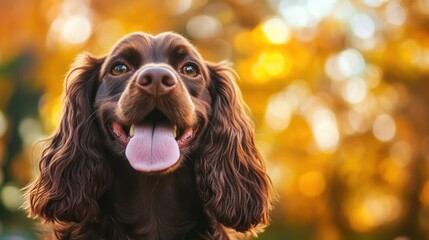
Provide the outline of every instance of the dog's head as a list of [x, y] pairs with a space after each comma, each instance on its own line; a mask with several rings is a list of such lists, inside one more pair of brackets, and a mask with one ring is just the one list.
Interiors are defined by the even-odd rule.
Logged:
[[105, 133], [106, 139], [110, 146], [120, 155], [124, 154], [133, 168], [143, 172], [162, 172], [174, 170], [198, 145], [198, 141], [207, 126], [211, 112], [212, 96], [210, 91], [211, 85], [211, 78], [208, 66], [193, 46], [185, 39], [177, 34], [165, 33], [155, 36], [144, 34], [134, 34], [124, 37], [107, 56], [101, 67], [99, 75], [99, 85], [95, 100], [95, 107]]

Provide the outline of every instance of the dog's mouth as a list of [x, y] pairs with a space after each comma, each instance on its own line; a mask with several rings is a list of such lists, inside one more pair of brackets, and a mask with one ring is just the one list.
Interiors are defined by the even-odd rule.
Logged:
[[141, 122], [130, 125], [125, 125], [115, 121], [111, 121], [110, 126], [112, 134], [117, 141], [126, 148], [125, 153], [132, 167], [140, 171], [146, 172], [163, 171], [177, 164], [180, 158], [180, 150], [188, 146], [192, 141], [197, 130], [191, 127], [185, 127], [174, 124], [158, 110], [154, 110]]
[[[130, 126], [114, 121], [111, 121], [110, 125], [112, 133], [114, 137], [119, 143], [125, 147], [127, 146], [130, 140], [135, 134], [135, 128], [137, 124], [133, 124]], [[179, 147], [182, 148], [186, 147], [192, 140], [194, 136], [196, 130], [191, 127], [178, 127], [177, 125], [173, 125], [173, 135], [177, 142]], [[143, 122], [150, 122], [171, 123], [163, 114], [156, 110], [155, 110], [147, 116]]]

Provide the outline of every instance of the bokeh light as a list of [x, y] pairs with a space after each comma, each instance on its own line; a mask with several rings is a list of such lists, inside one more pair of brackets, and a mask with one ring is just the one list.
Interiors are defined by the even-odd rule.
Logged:
[[406, 20], [407, 16], [407, 14], [404, 9], [398, 2], [394, 1], [390, 1], [386, 7], [385, 12], [386, 20], [391, 24], [396, 26], [400, 26], [404, 24]]
[[373, 127], [373, 132], [376, 138], [381, 141], [386, 142], [384, 141], [389, 141], [394, 137], [396, 130], [396, 125], [393, 119], [390, 115], [384, 114], [382, 114], [375, 119]]
[[169, 1], [165, 1], [164, 5], [172, 14], [177, 15], [182, 14], [189, 10], [191, 8], [193, 0], [171, 0]]
[[333, 113], [329, 109], [325, 109], [321, 108], [323, 109], [318, 109], [311, 113], [309, 121], [312, 127], [313, 134], [317, 144], [320, 150], [329, 152], [333, 152], [336, 148], [338, 144], [340, 136], [338, 130], [337, 122]]
[[375, 228], [386, 222], [392, 221], [399, 217], [401, 213], [402, 209], [402, 205], [399, 199], [393, 196], [383, 193], [377, 192], [372, 193], [366, 193], [351, 200], [350, 208], [346, 211], [350, 211], [349, 222], [352, 228], [358, 231], [366, 232], [370, 231]]
[[367, 94], [367, 88], [366, 84], [364, 80], [358, 77], [353, 77], [349, 79], [348, 79], [343, 89], [342, 95], [345, 100], [350, 103], [358, 103], [363, 101]]
[[21, 138], [23, 139], [26, 144], [31, 145], [37, 141], [41, 140], [47, 136], [43, 135], [43, 131], [40, 125], [40, 122], [35, 119], [29, 118], [25, 118], [27, 119], [24, 119], [20, 122], [18, 127]]
[[1, 200], [6, 208], [11, 211], [17, 211], [22, 204], [23, 200], [21, 192], [18, 186], [12, 184], [8, 184], [3, 186], [1, 190], [0, 195]]
[[62, 39], [66, 42], [72, 44], [79, 44], [84, 42], [89, 38], [91, 31], [91, 25], [88, 19], [82, 16], [71, 16], [73, 17], [69, 17], [61, 27], [62, 28], [61, 35]]
[[218, 20], [212, 17], [206, 15], [202, 15], [200, 16], [196, 16], [190, 19], [188, 23], [187, 24], [187, 32], [193, 37], [199, 39], [204, 39], [216, 37], [222, 31], [221, 26]]
[[280, 18], [272, 18], [268, 20], [263, 24], [263, 31], [270, 42], [274, 43], [275, 44], [281, 44], [285, 43], [289, 40], [290, 36], [289, 30], [285, 22]]
[[312, 24], [312, 19], [304, 5], [294, 5], [290, 6], [287, 1], [283, 1], [280, 5], [280, 11], [287, 22], [288, 24], [294, 28], [303, 28], [308, 26]]
[[354, 34], [358, 37], [363, 39], [367, 39], [371, 38], [374, 34], [376, 29], [375, 28], [375, 24], [372, 18], [366, 14], [360, 13], [358, 13], [353, 16], [350, 21], [351, 29], [353, 33]]
[[50, 40], [48, 37], [49, 44], [54, 41], [60, 44], [63, 43], [70, 45], [78, 45], [83, 43], [87, 41], [90, 36], [92, 32], [92, 25], [90, 19], [90, 10], [89, 1], [85, 0], [79, 0], [75, 1], [71, 0], [65, 0], [62, 5], [61, 10], [59, 14], [56, 19], [52, 23], [50, 29]]
[[292, 58], [288, 52], [284, 51], [275, 51], [270, 50], [262, 52], [259, 56], [258, 60], [252, 67], [252, 74], [254, 79], [259, 82], [264, 83], [270, 80], [270, 78], [274, 78], [283, 77], [288, 74], [292, 67], [293, 61], [292, 63]]
[[337, 55], [330, 57], [327, 61], [325, 66], [325, 70], [328, 76], [332, 78], [333, 80], [338, 81], [343, 80], [352, 76], [357, 76], [363, 72], [365, 68], [365, 61], [363, 57], [360, 52], [354, 49], [348, 49], [343, 51]]
[[363, 2], [367, 5], [371, 7], [378, 7], [382, 5], [383, 3], [387, 1], [388, 0], [363, 0]]

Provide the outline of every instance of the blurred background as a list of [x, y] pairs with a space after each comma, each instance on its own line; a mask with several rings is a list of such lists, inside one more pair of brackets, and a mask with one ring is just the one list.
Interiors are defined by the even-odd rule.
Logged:
[[155, 34], [164, 31], [176, 31], [190, 39], [207, 59], [213, 61], [230, 59], [241, 78], [239, 83], [246, 101], [252, 110], [256, 128], [256, 141], [267, 162], [267, 168], [280, 198], [272, 215], [272, 223], [260, 239], [271, 240], [346, 240], [373, 239], [412, 240], [429, 239], [429, 0], [149, 0], [141, 1], [87, 0], [0, 0], [0, 194], [0, 239], [34, 239], [35, 222], [26, 218], [26, 214], [19, 208], [23, 201], [20, 189], [37, 174], [36, 162], [40, 149], [33, 143], [50, 135], [58, 124], [64, 75], [78, 52], [87, 51], [97, 55], [105, 54], [120, 37], [132, 31], [144, 31]]

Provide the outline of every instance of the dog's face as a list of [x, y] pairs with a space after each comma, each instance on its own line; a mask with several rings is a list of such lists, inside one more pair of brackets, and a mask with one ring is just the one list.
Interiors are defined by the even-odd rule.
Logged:
[[166, 172], [174, 170], [183, 161], [185, 156], [191, 153], [208, 121], [212, 99], [210, 93], [210, 75], [205, 62], [194, 47], [185, 39], [178, 34], [166, 33], [155, 36], [142, 33], [135, 33], [122, 39], [105, 58], [99, 76], [99, 85], [95, 100], [95, 105], [100, 122], [109, 146], [115, 153], [126, 157], [133, 168], [142, 172]]

